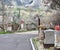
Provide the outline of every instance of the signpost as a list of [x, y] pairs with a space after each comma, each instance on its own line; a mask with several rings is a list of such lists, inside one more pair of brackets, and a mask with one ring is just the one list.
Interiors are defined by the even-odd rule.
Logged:
[[21, 25], [21, 29], [24, 29], [24, 20], [22, 20], [20, 21]]

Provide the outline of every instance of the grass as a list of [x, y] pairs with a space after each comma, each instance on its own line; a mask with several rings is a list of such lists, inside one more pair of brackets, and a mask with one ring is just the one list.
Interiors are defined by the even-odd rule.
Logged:
[[32, 39], [32, 41], [36, 50], [38, 50], [37, 43], [36, 45], [37, 39]]
[[[35, 49], [38, 50], [53, 50], [53, 47], [49, 48], [48, 49], [43, 47], [43, 44], [39, 44], [41, 43], [36, 39], [38, 38], [34, 38], [32, 39]], [[42, 49], [41, 47], [42, 45]]]
[[7, 31], [8, 32], [2, 31], [0, 31], [0, 34], [8, 34], [13, 32]]

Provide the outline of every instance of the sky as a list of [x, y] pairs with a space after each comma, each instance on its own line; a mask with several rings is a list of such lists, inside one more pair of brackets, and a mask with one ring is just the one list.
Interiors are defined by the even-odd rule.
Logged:
[[23, 3], [25, 3], [25, 6], [34, 7], [38, 7], [42, 6], [42, 0], [19, 0]]
[[10, 3], [14, 5], [15, 6], [21, 6], [30, 7], [34, 7], [34, 8], [42, 6], [42, 0], [11, 0], [13, 1], [9, 0], [5, 0], [6, 3], [5, 4], [9, 5]]

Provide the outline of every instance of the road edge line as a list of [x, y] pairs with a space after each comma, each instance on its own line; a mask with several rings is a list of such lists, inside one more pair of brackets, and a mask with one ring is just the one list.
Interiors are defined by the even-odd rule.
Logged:
[[32, 41], [32, 38], [30, 38], [30, 42], [33, 50], [36, 50]]

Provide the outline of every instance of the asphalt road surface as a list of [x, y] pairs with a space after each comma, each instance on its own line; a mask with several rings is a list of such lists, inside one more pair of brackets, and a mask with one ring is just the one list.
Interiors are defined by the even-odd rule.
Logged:
[[30, 38], [32, 38], [38, 35], [36, 34], [6, 34], [4, 35], [0, 35], [0, 50], [32, 50], [32, 48], [30, 42]]

